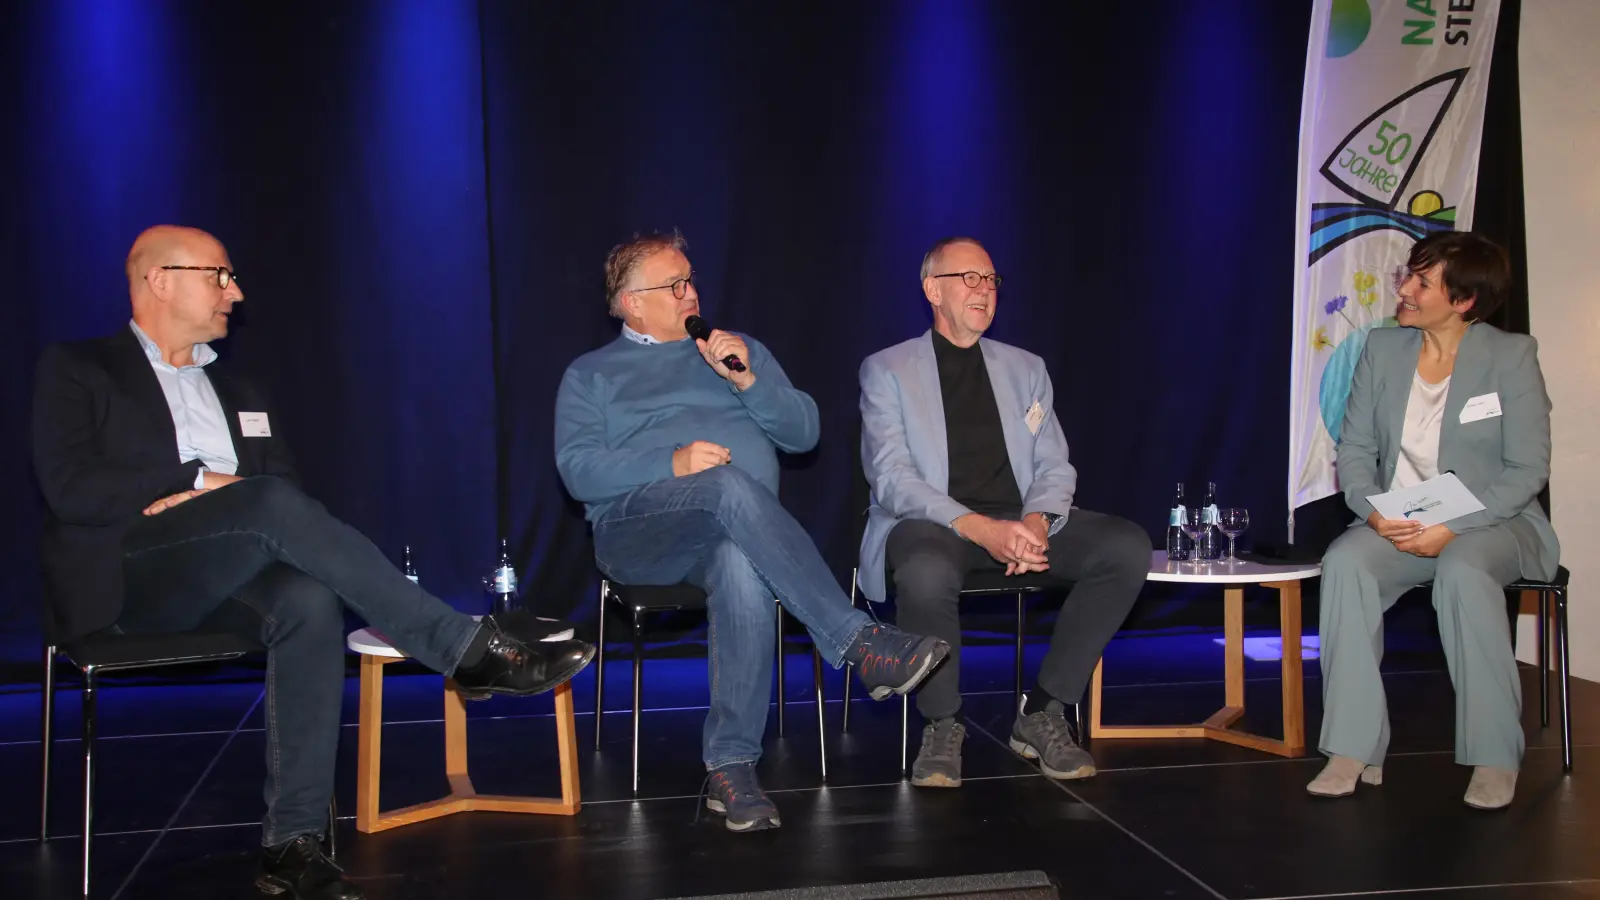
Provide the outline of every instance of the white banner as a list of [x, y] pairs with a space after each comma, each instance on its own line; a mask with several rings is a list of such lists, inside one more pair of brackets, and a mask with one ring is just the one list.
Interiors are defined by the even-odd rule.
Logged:
[[1291, 536], [1295, 508], [1336, 493], [1335, 448], [1354, 369], [1370, 329], [1394, 325], [1395, 275], [1415, 241], [1432, 232], [1470, 229], [1490, 59], [1498, 15], [1499, 0], [1315, 0], [1303, 95], [1300, 138], [1291, 385], [1289, 495]]

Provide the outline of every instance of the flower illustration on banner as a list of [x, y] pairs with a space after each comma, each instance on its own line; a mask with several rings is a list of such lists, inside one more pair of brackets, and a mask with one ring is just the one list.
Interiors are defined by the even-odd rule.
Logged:
[[1312, 337], [1312, 343], [1314, 352], [1319, 352], [1333, 346], [1332, 341], [1328, 338], [1325, 326], [1317, 326], [1314, 330]]
[[1338, 314], [1354, 329], [1356, 325], [1344, 311], [1349, 301], [1348, 296], [1341, 294], [1324, 304], [1324, 311], [1326, 315]]
[[1363, 271], [1357, 271], [1353, 276], [1353, 286], [1357, 296], [1358, 303], [1363, 307], [1370, 308], [1378, 302], [1377, 277], [1370, 273]]

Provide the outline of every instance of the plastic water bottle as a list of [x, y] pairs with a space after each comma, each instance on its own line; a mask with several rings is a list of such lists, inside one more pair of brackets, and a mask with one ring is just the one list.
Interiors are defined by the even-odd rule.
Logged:
[[1183, 528], [1186, 512], [1184, 483], [1178, 482], [1176, 488], [1175, 497], [1169, 513], [1169, 523], [1166, 536], [1166, 550], [1169, 561], [1181, 561], [1189, 559], [1189, 553]]
[[510, 562], [507, 541], [503, 537], [500, 542], [499, 560], [489, 580], [489, 589], [493, 597], [491, 613], [497, 616], [507, 613], [516, 608], [517, 575]]
[[413, 561], [411, 547], [407, 544], [404, 548], [402, 572], [405, 576], [414, 583], [420, 583], [418, 574]]
[[1216, 500], [1216, 486], [1214, 482], [1207, 482], [1207, 488], [1202, 507], [1205, 522], [1208, 526], [1198, 539], [1198, 558], [1206, 560], [1216, 560], [1222, 557], [1222, 536], [1220, 530], [1220, 515]]

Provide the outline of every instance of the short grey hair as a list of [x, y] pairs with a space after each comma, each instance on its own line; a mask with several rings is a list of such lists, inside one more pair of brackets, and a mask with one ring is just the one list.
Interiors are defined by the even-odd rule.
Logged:
[[656, 253], [666, 250], [686, 251], [688, 244], [678, 229], [674, 228], [668, 233], [635, 234], [631, 240], [613, 247], [607, 256], [604, 265], [605, 283], [609, 314], [619, 319], [625, 317], [620, 304], [621, 295], [626, 292], [626, 285], [643, 261]]
[[933, 273], [933, 269], [944, 250], [953, 245], [961, 243], [966, 243], [974, 245], [986, 251], [984, 245], [979, 241], [973, 238], [964, 236], [952, 236], [938, 240], [926, 253], [923, 258], [920, 270], [919, 281], [925, 280]]

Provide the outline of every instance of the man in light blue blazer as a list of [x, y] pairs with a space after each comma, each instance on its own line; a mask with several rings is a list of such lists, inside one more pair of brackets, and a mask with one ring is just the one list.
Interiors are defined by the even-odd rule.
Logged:
[[1072, 583], [1035, 688], [1029, 692], [1012, 730], [1011, 747], [1026, 757], [1039, 759], [1043, 774], [1064, 780], [1094, 775], [1094, 760], [1075, 741], [1064, 716], [1064, 704], [1079, 701], [1100, 655], [1133, 604], [1150, 566], [1151, 540], [1143, 528], [1123, 519], [1071, 507], [1077, 478], [1055, 410], [1052, 385], [1043, 361], [1035, 354], [981, 337], [994, 318], [1001, 279], [980, 242], [961, 237], [940, 240], [924, 257], [920, 280], [934, 317], [932, 331], [868, 357], [861, 367], [862, 463], [873, 497], [861, 548], [859, 584], [870, 601], [883, 602], [892, 578], [901, 627], [948, 641], [951, 657], [925, 682], [917, 702], [926, 724], [911, 781], [921, 787], [956, 787], [961, 781], [961, 746], [966, 731], [960, 720], [958, 594], [969, 572], [1003, 569], [1008, 577], [1038, 571]]

